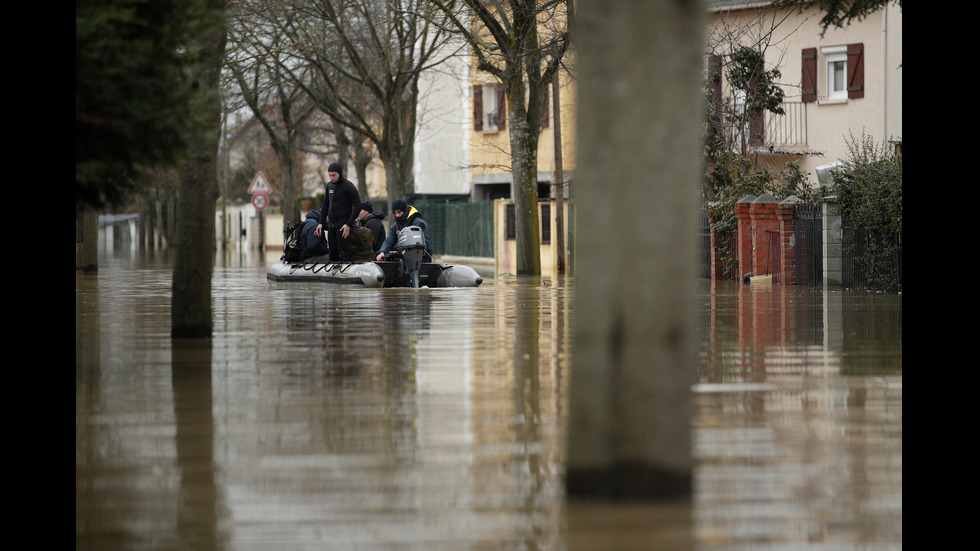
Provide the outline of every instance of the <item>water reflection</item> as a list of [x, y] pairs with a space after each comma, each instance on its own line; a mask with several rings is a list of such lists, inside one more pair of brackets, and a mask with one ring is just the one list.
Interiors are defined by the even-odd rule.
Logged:
[[269, 283], [264, 276], [268, 259], [219, 258], [214, 280], [215, 337], [204, 347], [171, 342], [169, 335], [169, 259], [165, 256], [116, 252], [103, 259], [98, 276], [76, 276], [76, 549], [646, 549], [713, 549], [883, 549], [901, 546], [901, 296], [698, 282], [702, 361], [695, 396], [696, 495], [692, 507], [565, 505], [562, 491], [565, 379], [569, 358], [571, 282], [545, 278], [488, 278], [482, 287], [467, 289], [361, 289]]
[[700, 382], [695, 388], [695, 442], [696, 472], [695, 535], [701, 549], [896, 549], [902, 546], [902, 386], [901, 296], [779, 286], [759, 287], [717, 283], [709, 286], [701, 317], [705, 335]]

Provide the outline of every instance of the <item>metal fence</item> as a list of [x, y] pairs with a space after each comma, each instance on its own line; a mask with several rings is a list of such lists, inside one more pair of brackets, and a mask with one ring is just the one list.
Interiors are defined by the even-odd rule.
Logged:
[[435, 254], [465, 256], [494, 257], [493, 215], [493, 203], [488, 201], [472, 203], [464, 202], [429, 202], [421, 198], [414, 198], [411, 203], [422, 213], [422, 217], [430, 226], [430, 239]]
[[797, 204], [795, 226], [795, 241], [796, 251], [795, 276], [797, 285], [817, 285], [823, 283], [823, 222], [821, 205], [812, 203]]
[[866, 230], [849, 229], [845, 227], [842, 232], [842, 285], [849, 287], [854, 287], [887, 292], [902, 292], [902, 233], [888, 233]]

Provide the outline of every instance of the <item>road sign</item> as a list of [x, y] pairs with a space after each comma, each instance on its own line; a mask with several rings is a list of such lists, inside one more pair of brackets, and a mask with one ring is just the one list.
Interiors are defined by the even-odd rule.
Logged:
[[248, 194], [267, 194], [273, 191], [261, 170], [255, 175], [248, 189]]
[[252, 205], [258, 210], [264, 210], [268, 204], [268, 196], [264, 194], [259, 193], [253, 195], [252, 200]]

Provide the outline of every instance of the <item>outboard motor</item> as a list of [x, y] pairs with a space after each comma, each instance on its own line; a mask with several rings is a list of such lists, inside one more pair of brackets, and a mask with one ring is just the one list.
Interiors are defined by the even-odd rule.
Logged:
[[424, 234], [420, 227], [416, 226], [408, 226], [399, 232], [395, 249], [401, 254], [402, 261], [403, 273], [410, 276], [413, 287], [417, 288], [420, 286], [419, 279], [419, 273], [423, 259], [426, 244]]

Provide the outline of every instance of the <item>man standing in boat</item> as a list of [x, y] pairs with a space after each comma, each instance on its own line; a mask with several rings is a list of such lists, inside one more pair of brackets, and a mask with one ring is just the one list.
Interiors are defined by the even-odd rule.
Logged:
[[329, 181], [321, 209], [322, 218], [316, 230], [318, 237], [326, 229], [329, 249], [329, 257], [331, 261], [348, 261], [350, 257], [348, 240], [354, 223], [361, 209], [361, 201], [355, 185], [343, 177], [343, 169], [341, 163], [333, 162], [328, 167], [328, 175]]
[[423, 262], [431, 263], [433, 251], [431, 245], [429, 227], [428, 223], [421, 218], [420, 213], [415, 207], [411, 207], [403, 200], [395, 200], [392, 204], [392, 212], [395, 218], [394, 222], [391, 226], [389, 232], [376, 257], [376, 260], [381, 261], [389, 251], [393, 250], [398, 240], [398, 234], [403, 228], [411, 226], [417, 226], [422, 230], [425, 240], [425, 252], [423, 255]]

